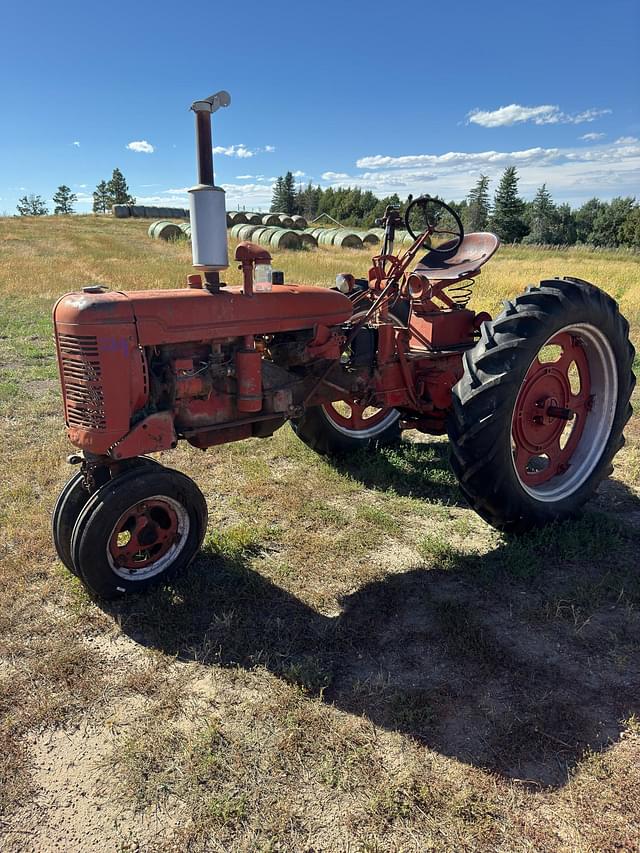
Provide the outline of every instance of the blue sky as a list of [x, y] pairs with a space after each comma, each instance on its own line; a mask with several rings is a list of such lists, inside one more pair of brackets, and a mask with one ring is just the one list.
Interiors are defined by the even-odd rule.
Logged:
[[521, 194], [529, 198], [544, 181], [558, 200], [578, 204], [592, 196], [640, 195], [640, 4], [638, 0], [505, 2], [412, 3], [342, 2], [177, 2], [138, 0], [100, 2], [22, 2], [4, 4], [0, 37], [0, 212], [13, 213], [18, 197], [34, 191], [49, 199], [59, 184], [68, 183], [79, 196], [78, 211], [89, 210], [91, 190], [118, 165], [141, 204], [184, 204], [186, 188], [195, 182], [192, 101], [225, 87], [232, 94], [232, 106], [214, 116], [215, 180], [227, 189], [227, 208], [268, 208], [273, 177], [291, 169], [301, 182], [366, 187], [378, 194], [428, 192], [460, 200], [483, 171], [494, 180], [508, 164], [519, 166]]

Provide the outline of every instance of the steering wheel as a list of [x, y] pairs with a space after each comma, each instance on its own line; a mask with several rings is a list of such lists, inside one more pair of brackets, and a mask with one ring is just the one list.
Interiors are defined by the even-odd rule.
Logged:
[[430, 243], [425, 242], [425, 248], [432, 252], [446, 254], [450, 254], [459, 247], [464, 237], [464, 229], [459, 216], [453, 209], [443, 202], [424, 194], [412, 200], [406, 209], [404, 219], [406, 230], [415, 241], [424, 231], [429, 231]]

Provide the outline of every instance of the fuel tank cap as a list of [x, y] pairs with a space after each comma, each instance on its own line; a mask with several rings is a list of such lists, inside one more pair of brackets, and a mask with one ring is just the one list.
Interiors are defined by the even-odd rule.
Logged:
[[86, 293], [103, 293], [108, 291], [108, 287], [104, 285], [98, 284], [94, 284], [90, 285], [82, 286], [82, 291]]

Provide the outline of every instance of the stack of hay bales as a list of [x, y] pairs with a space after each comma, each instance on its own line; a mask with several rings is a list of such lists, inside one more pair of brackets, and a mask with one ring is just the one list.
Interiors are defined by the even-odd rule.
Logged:
[[299, 215], [291, 215], [281, 212], [269, 213], [239, 211], [227, 213], [227, 227], [237, 224], [244, 223], [255, 225], [279, 226], [288, 229], [302, 230], [307, 228], [308, 223], [304, 217]]
[[306, 228], [304, 232], [310, 234], [313, 238], [317, 240], [318, 245], [326, 245], [345, 248], [363, 249], [363, 244], [362, 237], [355, 231], [348, 228]]
[[157, 207], [138, 205], [127, 205], [117, 204], [112, 206], [112, 212], [115, 218], [127, 218], [131, 217], [138, 218], [177, 218], [188, 219], [190, 215], [188, 209], [179, 208]]
[[231, 236], [241, 241], [250, 241], [266, 247], [297, 250], [315, 244], [310, 237], [294, 230], [284, 228], [278, 225], [260, 225], [238, 224], [233, 226], [230, 231]]

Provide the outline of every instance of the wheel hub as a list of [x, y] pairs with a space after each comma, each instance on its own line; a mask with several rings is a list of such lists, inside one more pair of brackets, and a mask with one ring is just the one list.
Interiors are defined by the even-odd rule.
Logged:
[[[526, 374], [515, 405], [512, 428], [515, 467], [522, 481], [530, 485], [538, 485], [566, 472], [571, 464], [571, 459], [581, 439], [592, 401], [589, 365], [580, 338], [563, 331], [550, 339], [545, 346], [560, 349], [560, 354], [555, 361], [540, 361], [542, 350], [537, 355]], [[578, 388], [574, 391], [572, 381]]]
[[109, 543], [109, 551], [116, 565], [122, 569], [134, 571], [147, 567], [163, 558], [177, 541], [179, 524], [177, 514], [173, 506], [169, 503], [160, 499], [152, 499], [135, 504], [123, 514], [114, 528]]

